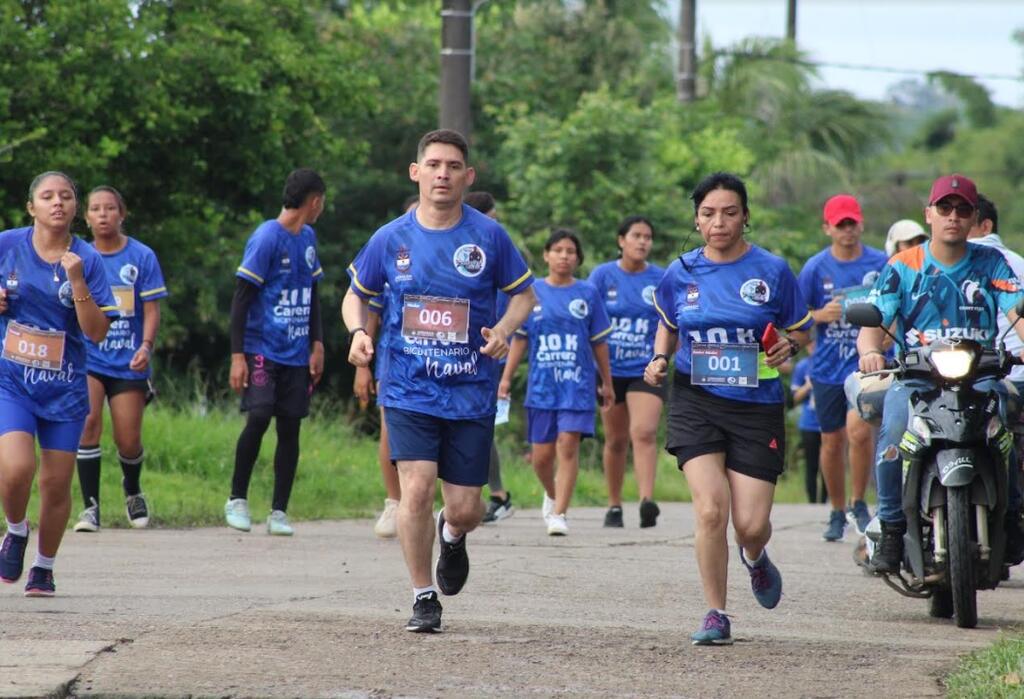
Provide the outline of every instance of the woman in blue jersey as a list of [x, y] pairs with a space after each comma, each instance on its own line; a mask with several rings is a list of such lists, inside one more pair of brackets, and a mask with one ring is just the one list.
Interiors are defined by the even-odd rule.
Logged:
[[[38, 547], [25, 588], [25, 596], [52, 596], [55, 592], [53, 565], [71, 510], [71, 487], [79, 438], [90, 405], [86, 380], [86, 339], [102, 341], [117, 310], [97, 252], [70, 233], [77, 208], [77, 194], [72, 180], [61, 172], [45, 172], [34, 179], [29, 189], [28, 213], [33, 217], [33, 225], [0, 233], [0, 335], [4, 336], [0, 362], [0, 495], [8, 529], [0, 549], [0, 579], [10, 584], [21, 578], [29, 536], [26, 512], [33, 482], [38, 469], [40, 497]], [[36, 441], [41, 451], [38, 466], [35, 453]]]
[[93, 246], [100, 253], [106, 277], [117, 304], [118, 315], [102, 343], [87, 343], [87, 363], [90, 409], [81, 438], [78, 453], [78, 475], [85, 507], [74, 527], [75, 532], [97, 532], [100, 527], [100, 496], [101, 450], [99, 445], [103, 427], [103, 399], [109, 401], [114, 440], [122, 470], [122, 485], [128, 522], [134, 528], [148, 527], [150, 512], [140, 484], [143, 455], [141, 436], [143, 414], [150, 387], [150, 360], [160, 323], [160, 299], [168, 295], [158, 260], [149, 247], [123, 233], [122, 225], [128, 212], [121, 194], [113, 187], [99, 186], [87, 196], [86, 221], [94, 236]]
[[617, 239], [621, 254], [620, 258], [595, 267], [589, 278], [603, 299], [613, 330], [608, 339], [615, 405], [602, 413], [605, 439], [603, 454], [603, 463], [608, 490], [609, 507], [604, 519], [604, 527], [623, 527], [622, 492], [627, 454], [631, 442], [637, 485], [640, 498], [640, 528], [655, 526], [660, 511], [653, 498], [657, 458], [656, 436], [666, 392], [665, 388], [649, 386], [643, 379], [644, 370], [653, 352], [653, 343], [658, 324], [658, 315], [654, 306], [654, 292], [664, 273], [663, 269], [647, 262], [654, 235], [654, 227], [650, 220], [641, 216], [629, 216], [619, 225]]
[[[691, 490], [696, 524], [695, 547], [705, 598], [710, 609], [691, 640], [698, 645], [732, 644], [729, 618], [725, 614], [728, 564], [727, 526], [731, 515], [741, 562], [748, 569], [755, 598], [764, 608], [775, 608], [782, 594], [782, 577], [764, 550], [771, 534], [770, 516], [776, 480], [783, 470], [785, 447], [784, 399], [778, 368], [806, 342], [811, 318], [788, 263], [743, 239], [749, 220], [746, 187], [737, 176], [718, 172], [700, 181], [693, 193], [696, 227], [704, 239], [704, 246], [682, 255], [670, 265], [656, 292], [656, 305], [661, 318], [655, 342], [655, 354], [645, 370], [645, 381], [658, 386], [666, 379], [670, 353], [675, 352], [676, 371], [669, 411], [666, 449], [675, 456]], [[788, 331], [788, 337], [777, 333], [775, 327]]]
[[526, 406], [528, 410], [528, 438], [532, 446], [532, 465], [545, 491], [542, 511], [549, 536], [565, 536], [568, 532], [566, 516], [578, 473], [578, 454], [581, 437], [594, 435], [595, 366], [601, 377], [600, 396], [602, 409], [610, 408], [614, 400], [606, 339], [611, 327], [600, 296], [593, 284], [573, 277], [583, 258], [582, 246], [575, 233], [567, 229], [555, 229], [545, 245], [544, 259], [549, 269], [547, 277], [534, 284], [538, 302], [511, 347], [498, 392], [500, 399], [509, 396], [512, 377], [524, 355], [529, 354], [529, 370]]

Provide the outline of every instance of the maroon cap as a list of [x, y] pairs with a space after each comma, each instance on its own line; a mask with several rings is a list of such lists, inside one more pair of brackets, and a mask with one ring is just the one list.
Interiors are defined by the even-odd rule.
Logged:
[[958, 174], [937, 178], [933, 183], [929, 197], [929, 206], [948, 196], [958, 195], [975, 207], [978, 207], [978, 196], [975, 184], [968, 178]]
[[847, 194], [842, 194], [831, 197], [825, 204], [823, 213], [824, 221], [833, 227], [842, 221], [847, 219], [851, 219], [859, 223], [863, 222], [863, 217], [860, 206], [855, 197]]

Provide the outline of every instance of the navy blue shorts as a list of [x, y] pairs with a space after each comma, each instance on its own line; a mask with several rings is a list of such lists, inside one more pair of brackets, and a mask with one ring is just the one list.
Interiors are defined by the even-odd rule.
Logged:
[[491, 448], [494, 429], [494, 416], [462, 420], [454, 420], [390, 407], [383, 410], [388, 432], [388, 442], [392, 463], [400, 461], [428, 461], [438, 463], [438, 478], [455, 485], [480, 487], [487, 483]]
[[848, 402], [845, 390], [843, 385], [826, 384], [815, 381], [812, 386], [816, 412], [822, 433], [827, 433], [846, 428], [846, 421], [847, 411], [853, 407]]
[[556, 441], [559, 433], [566, 432], [570, 433], [575, 432], [581, 433], [581, 437], [590, 437], [594, 435], [595, 415], [593, 410], [586, 411], [570, 410], [551, 410], [532, 408], [527, 408], [528, 426], [528, 442], [535, 444], [552, 443]]
[[53, 421], [37, 417], [29, 404], [8, 395], [0, 395], [0, 435], [15, 431], [28, 433], [37, 438], [41, 449], [77, 452], [85, 419], [63, 422]]

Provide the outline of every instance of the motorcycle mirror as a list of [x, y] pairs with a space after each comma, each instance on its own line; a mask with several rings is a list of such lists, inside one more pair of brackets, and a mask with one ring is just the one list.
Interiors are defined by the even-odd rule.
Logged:
[[882, 315], [880, 311], [874, 304], [866, 303], [855, 303], [849, 305], [845, 310], [846, 320], [852, 324], [861, 327], [881, 327], [882, 323]]

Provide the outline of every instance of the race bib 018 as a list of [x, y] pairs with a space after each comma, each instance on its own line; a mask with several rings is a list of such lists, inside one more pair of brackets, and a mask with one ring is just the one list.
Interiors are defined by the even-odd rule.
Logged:
[[2, 355], [5, 359], [27, 367], [59, 371], [62, 365], [65, 343], [65, 333], [61, 331], [44, 331], [12, 321], [8, 325], [4, 338]]

